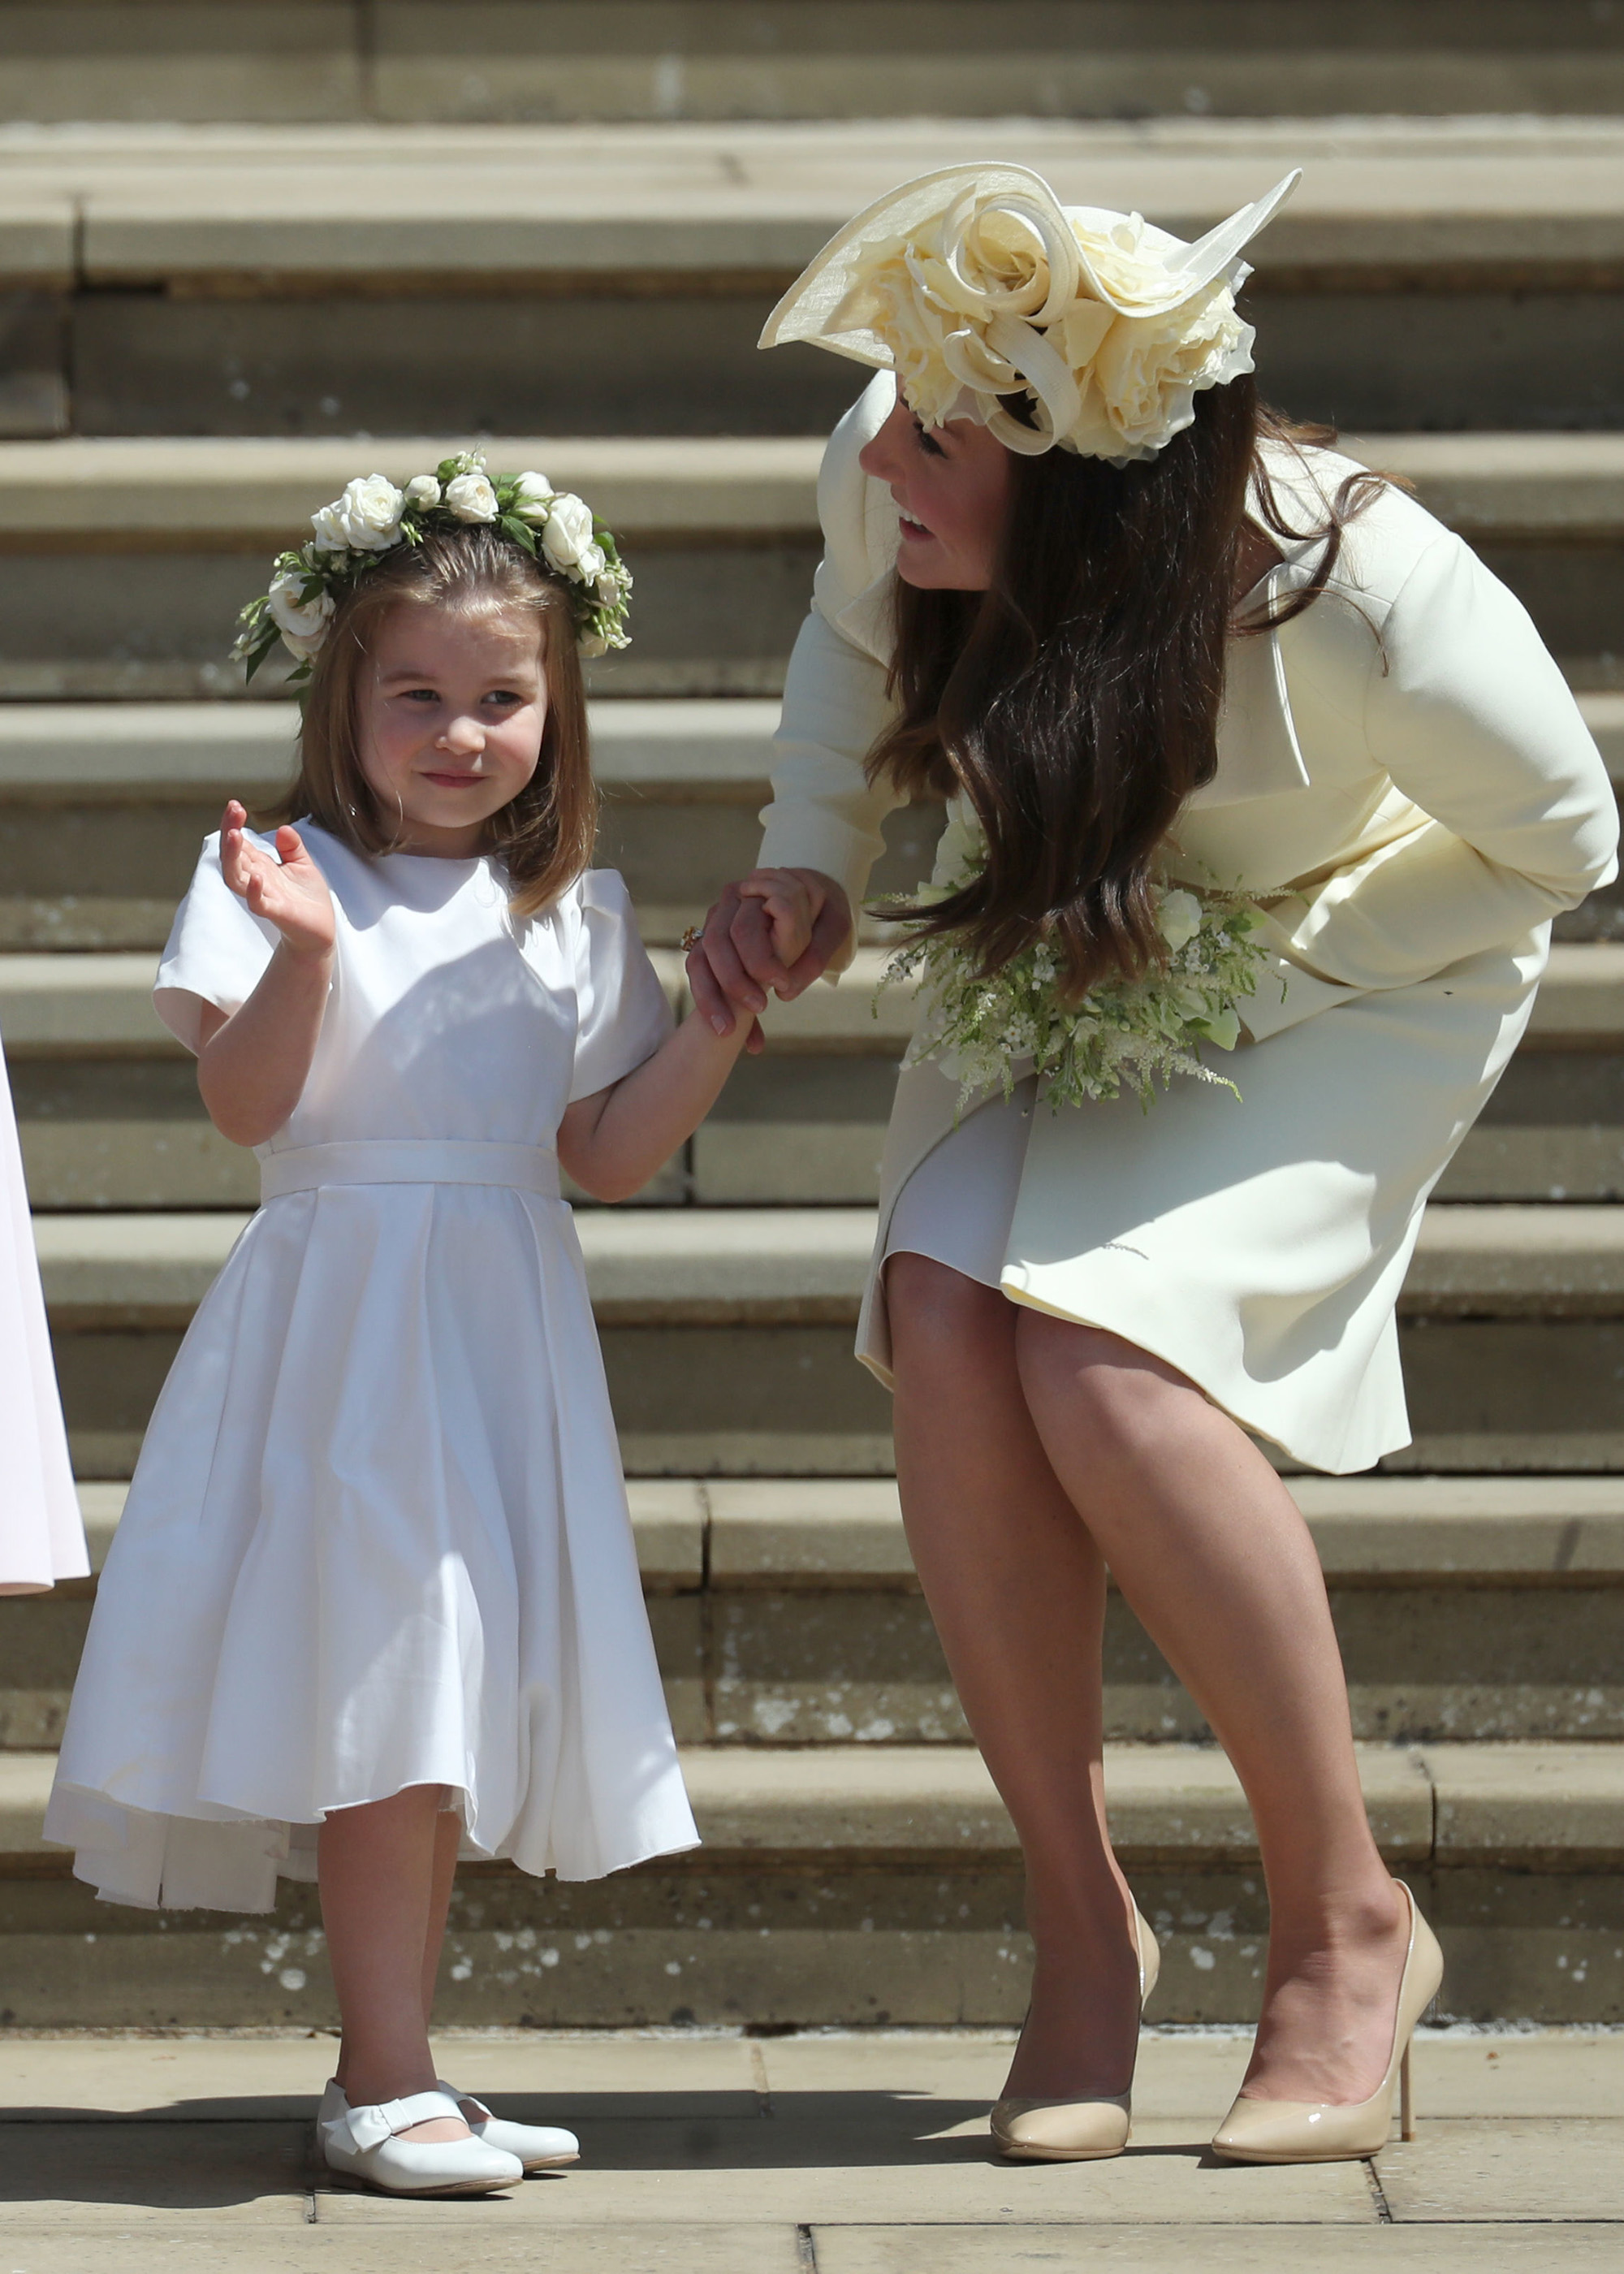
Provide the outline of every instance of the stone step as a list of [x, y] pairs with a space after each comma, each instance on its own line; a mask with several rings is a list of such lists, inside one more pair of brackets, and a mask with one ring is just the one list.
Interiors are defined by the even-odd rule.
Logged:
[[[0, 704], [0, 950], [160, 947], [205, 835], [229, 794], [252, 806], [272, 802], [289, 779], [297, 712], [292, 704], [267, 703]], [[597, 702], [591, 714], [595, 770], [605, 800], [597, 859], [627, 875], [649, 940], [671, 945], [727, 880], [755, 864], [778, 707], [773, 701], [685, 699]], [[938, 821], [934, 809], [895, 816], [890, 829], [898, 851], [876, 876], [876, 890], [903, 889], [927, 866]], [[130, 891], [135, 868], [143, 890]]]
[[[229, 794], [253, 803], [273, 800], [289, 779], [297, 712], [290, 703], [0, 704], [0, 951], [160, 947], [205, 834]], [[779, 713], [771, 701], [622, 698], [593, 705], [594, 761], [605, 801], [597, 858], [627, 876], [649, 942], [673, 945], [726, 883], [753, 866], [759, 845], [758, 810], [770, 795], [771, 741]], [[872, 878], [876, 895], [908, 890], [930, 869], [940, 809], [924, 803], [900, 810], [885, 824], [889, 850]], [[1624, 787], [1624, 694], [1591, 689], [1578, 699], [1617, 783]], [[1624, 937], [1624, 889], [1612, 886], [1558, 922], [1561, 939]], [[138, 860], [145, 892], [131, 894], [132, 866]]]
[[[266, 560], [359, 464], [402, 477], [444, 455], [445, 438], [371, 441], [333, 440], [141, 438], [0, 443], [0, 697], [186, 697], [237, 690], [241, 670], [225, 660], [237, 608], [264, 584]], [[823, 440], [809, 437], [496, 437], [488, 445], [493, 464], [542, 467], [559, 486], [581, 489], [622, 537], [639, 584], [636, 648], [591, 668], [595, 691], [622, 694], [770, 694], [803, 614], [818, 545], [814, 486]], [[1609, 684], [1624, 588], [1624, 433], [1380, 434], [1349, 442], [1354, 453], [1412, 479], [1423, 501], [1456, 525], [1522, 597], [1577, 685]]]
[[[1624, 1481], [1618, 1479], [1304, 1479], [1292, 1481], [1327, 1577], [1358, 1737], [1385, 1743], [1624, 1739]], [[883, 1480], [633, 1480], [629, 1492], [646, 1595], [674, 1727], [687, 1743], [775, 1745], [968, 1743], [968, 1735], [907, 1554], [895, 1487]], [[46, 1748], [59, 1737], [94, 1592], [89, 1581], [66, 1584], [50, 1595], [0, 1601], [0, 1748]], [[1113, 1593], [1106, 1623], [1106, 1734], [1122, 1743], [1202, 1740], [1207, 1726], [1125, 1605]], [[124, 1502], [122, 1483], [87, 1483], [79, 1489], [94, 1564], [100, 1569]]]
[[[51, 129], [0, 143], [0, 283], [12, 286], [0, 431], [24, 433], [410, 433], [425, 430], [767, 433], [825, 428], [846, 400], [850, 379], [829, 356], [759, 357], [754, 345], [765, 313], [801, 267], [852, 213], [905, 177], [997, 153], [1044, 171], [1064, 198], [1134, 209], [1192, 237], [1296, 164], [1305, 183], [1261, 244], [1259, 372], [1267, 394], [1296, 414], [1365, 427], [1618, 427], [1624, 397], [1606, 349], [1624, 259], [1617, 123], [1605, 119], [1152, 119], [1132, 124], [939, 117], [865, 122], [602, 127], [351, 127], [340, 143], [320, 128]], [[474, 325], [478, 357], [444, 355], [445, 333]]]
[[[977, 1755], [966, 1747], [855, 1747], [807, 1750], [688, 1749], [683, 1761], [706, 1845], [699, 1853], [580, 1886], [524, 1879], [506, 1866], [464, 1868], [455, 1902], [439, 2018], [447, 2028], [480, 2023], [1014, 2022], [1023, 2008], [1028, 1967], [1013, 1833]], [[1448, 1968], [1441, 2011], [1458, 2019], [1609, 2022], [1624, 2014], [1616, 1909], [1624, 1868], [1624, 1746], [1444, 1744], [1359, 1748], [1366, 1803], [1381, 1850], [1412, 1886], [1442, 1938]], [[9, 2024], [34, 2028], [276, 2024], [329, 2028], [333, 2019], [314, 1889], [287, 1888], [274, 1918], [237, 1921], [197, 1912], [161, 1916], [95, 1903], [38, 1831], [54, 1757], [0, 1754], [0, 1921]], [[1164, 1963], [1153, 2021], [1234, 2021], [1256, 2012], [1267, 1921], [1245, 1803], [1226, 1761], [1213, 1750], [1169, 1745], [1107, 1748], [1106, 1782], [1114, 1837], [1139, 1902], [1162, 1940]]]
[[160, 0], [110, 10], [87, 0], [59, 0], [51, 7], [11, 5], [0, 88], [9, 119], [333, 121], [783, 119], [870, 117], [877, 90], [924, 113], [1141, 117], [1158, 112], [1249, 118], [1258, 113], [1604, 111], [1624, 109], [1624, 66], [1613, 12], [1587, 0], [1435, 0], [1423, 11], [1389, 1], [1358, 11], [1261, 0], [1227, 10], [1221, 26], [1190, 0], [1142, 0], [1131, 10], [1091, 0], [1003, 0], [995, 12], [969, 0], [718, 0], [700, 10], [637, 0], [603, 0], [590, 10], [567, 4], [466, 5], [466, 0], [282, 0], [254, 6]]
[[[258, 1171], [252, 1155], [220, 1138], [205, 1116], [188, 1057], [152, 1009], [150, 954], [0, 955], [0, 1035], [7, 1050], [31, 1198], [40, 1210], [249, 1206], [258, 1198]], [[889, 952], [865, 947], [843, 983], [769, 1009], [766, 1054], [740, 1065], [710, 1118], [645, 1194], [650, 1201], [729, 1204], [835, 1204], [874, 1201], [896, 1064], [912, 1030], [914, 989], [907, 983], [879, 990]], [[1440, 1187], [1448, 1199], [1586, 1201], [1624, 1201], [1624, 943], [1558, 945], [1526, 1041]], [[652, 950], [674, 1005], [687, 1004], [680, 952]]]
[[[295, 703], [268, 700], [243, 706], [226, 703], [11, 704], [0, 708], [0, 810], [33, 803], [127, 807], [182, 805], [236, 794], [252, 802], [274, 797], [289, 779], [299, 715]], [[767, 795], [779, 705], [773, 701], [639, 700], [623, 698], [590, 706], [595, 773], [608, 796], [755, 807]], [[1616, 787], [1624, 791], [1624, 693], [1588, 689], [1577, 698]]]
[[[891, 1464], [887, 1397], [851, 1356], [851, 1329], [873, 1230], [873, 1212], [858, 1208], [584, 1210], [578, 1220], [627, 1465], [633, 1474], [884, 1474]], [[1405, 1470], [1611, 1471], [1624, 1465], [1620, 1383], [1624, 1382], [1624, 1208], [1453, 1205], [1430, 1209], [1400, 1308], [1416, 1443], [1386, 1465]], [[43, 1215], [35, 1228], [79, 1472], [92, 1478], [127, 1476], [153, 1402], [185, 1324], [245, 1217], [227, 1212]]]

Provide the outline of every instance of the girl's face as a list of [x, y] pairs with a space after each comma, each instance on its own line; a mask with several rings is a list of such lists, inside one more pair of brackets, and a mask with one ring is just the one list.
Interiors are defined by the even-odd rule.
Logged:
[[362, 769], [386, 823], [399, 821], [396, 850], [460, 860], [477, 856], [485, 843], [485, 824], [528, 785], [539, 761], [548, 704], [539, 629], [534, 618], [516, 612], [461, 617], [430, 606], [404, 603], [392, 607], [383, 620], [360, 682], [359, 746]]
[[926, 429], [901, 400], [859, 457], [865, 472], [888, 483], [901, 517], [901, 540], [897, 566], [901, 579], [917, 588], [977, 591], [988, 590], [1010, 506], [1013, 467], [1010, 454], [984, 426], [972, 420], [953, 420], [938, 428]]

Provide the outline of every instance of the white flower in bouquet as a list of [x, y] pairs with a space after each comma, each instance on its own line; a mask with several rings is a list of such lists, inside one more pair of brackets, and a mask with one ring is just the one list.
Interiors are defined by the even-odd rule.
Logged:
[[542, 535], [542, 546], [547, 561], [556, 569], [566, 574], [575, 570], [588, 547], [595, 545], [592, 514], [583, 500], [567, 492], [553, 498]]
[[1198, 935], [1202, 919], [1201, 903], [1193, 892], [1181, 889], [1169, 889], [1161, 892], [1158, 908], [1158, 927], [1169, 948], [1176, 953]]
[[401, 514], [405, 501], [402, 493], [384, 476], [376, 474], [351, 479], [340, 497], [311, 516], [316, 548], [322, 552], [385, 551], [399, 541]]
[[411, 478], [406, 486], [404, 495], [408, 503], [421, 509], [432, 508], [441, 501], [441, 486], [433, 475], [421, 474]]
[[484, 471], [474, 471], [459, 473], [447, 483], [444, 492], [444, 504], [459, 520], [471, 523], [489, 523], [496, 519], [499, 508], [495, 490]]

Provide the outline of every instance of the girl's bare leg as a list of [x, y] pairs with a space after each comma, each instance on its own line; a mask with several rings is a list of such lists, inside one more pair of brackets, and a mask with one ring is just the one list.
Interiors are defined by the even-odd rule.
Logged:
[[1037, 1948], [1030, 2012], [1005, 2089], [1011, 2096], [1086, 2097], [1124, 2091], [1132, 2077], [1139, 2024], [1138, 1978], [1130, 1897], [1106, 1834], [1103, 1808], [1101, 1648], [1106, 1580], [1100, 1555], [1052, 1472], [1026, 1408], [1016, 1360], [1017, 1312], [1002, 1296], [930, 1260], [905, 1252], [886, 1265], [896, 1383], [895, 1432], [898, 1481], [910, 1547], [967, 1719], [1019, 1834], [1026, 1871], [1028, 1923]]
[[[353, 2106], [382, 2103], [433, 2089], [436, 2079], [426, 2029], [423, 1986], [433, 1900], [440, 1787], [419, 1785], [373, 1803], [332, 1812], [320, 1827], [317, 1856], [323, 1920], [343, 2031], [336, 2077]], [[415, 2126], [401, 2137], [427, 2142], [466, 2137], [467, 2126], [449, 2115]]]
[[1272, 1467], [1240, 1429], [1173, 1367], [1116, 1337], [1027, 1309], [1020, 1311], [1015, 1348], [1025, 1401], [1050, 1465], [1146, 1627], [1205, 1714], [1237, 1771], [1255, 1818], [1270, 1904], [1271, 1929], [1262, 2016], [1245, 2088], [1255, 2097], [1353, 2103], [1376, 2090], [1387, 2059], [1409, 1916], [1369, 1832], [1354, 1756], [1344, 1676], [1317, 1555], [1302, 1517]]
[[423, 2013], [425, 2029], [431, 2026], [440, 1963], [462, 1830], [460, 1816], [442, 1810], [436, 1822], [427, 1935], [424, 1952], [422, 1978]]

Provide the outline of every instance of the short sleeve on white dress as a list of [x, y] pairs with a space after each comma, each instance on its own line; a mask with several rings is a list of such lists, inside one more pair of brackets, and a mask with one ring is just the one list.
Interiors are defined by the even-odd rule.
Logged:
[[[158, 970], [154, 998], [158, 1015], [187, 1049], [196, 1054], [200, 1046], [201, 1005], [209, 1003], [229, 1015], [248, 999], [269, 963], [280, 937], [272, 923], [253, 915], [225, 881], [221, 865], [219, 832], [207, 837], [190, 888], [177, 914]], [[256, 839], [274, 858], [273, 840]]]
[[577, 1036], [569, 1098], [571, 1103], [611, 1086], [656, 1053], [674, 1029], [673, 1013], [640, 936], [627, 886], [617, 870], [586, 871], [575, 888], [581, 917], [575, 941], [575, 980], [578, 1010]]

